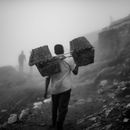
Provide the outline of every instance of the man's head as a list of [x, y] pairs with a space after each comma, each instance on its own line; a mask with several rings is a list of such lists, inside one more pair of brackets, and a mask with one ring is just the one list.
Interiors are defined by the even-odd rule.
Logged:
[[56, 44], [54, 48], [54, 50], [56, 55], [63, 54], [64, 54], [64, 47], [60, 44]]

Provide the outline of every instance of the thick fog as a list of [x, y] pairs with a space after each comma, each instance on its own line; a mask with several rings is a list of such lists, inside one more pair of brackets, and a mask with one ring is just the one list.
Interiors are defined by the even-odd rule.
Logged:
[[110, 24], [111, 20], [115, 20], [127, 16], [130, 12], [130, 1], [128, 0], [71, 0], [0, 0], [0, 66], [7, 65], [12, 65], [17, 66], [17, 62], [18, 56], [23, 49], [28, 61], [29, 54], [32, 49], [44, 45], [48, 45], [53, 54], [53, 46], [58, 43], [63, 44], [68, 51], [69, 45], [69, 41], [76, 37], [78, 37], [82, 35], [86, 35], [91, 32], [102, 29], [104, 27]]

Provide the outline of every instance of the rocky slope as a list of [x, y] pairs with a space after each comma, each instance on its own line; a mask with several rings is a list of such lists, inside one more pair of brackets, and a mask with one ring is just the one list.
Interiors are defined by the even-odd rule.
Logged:
[[101, 52], [100, 54], [100, 58], [103, 59], [110, 59], [118, 55], [120, 52], [121, 51], [125, 48], [126, 44], [130, 42], [130, 36], [129, 38], [130, 32], [130, 16], [128, 16], [126, 17], [120, 21], [120, 20], [117, 21], [112, 24], [108, 27], [104, 28], [99, 34], [99, 38], [98, 42], [100, 51]]

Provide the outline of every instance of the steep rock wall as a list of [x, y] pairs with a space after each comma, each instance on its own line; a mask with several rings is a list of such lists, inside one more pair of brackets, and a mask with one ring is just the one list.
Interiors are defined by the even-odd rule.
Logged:
[[114, 29], [114, 27], [110, 27], [106, 29], [99, 33], [99, 38], [98, 43], [100, 52], [99, 56], [100, 54], [100, 59], [104, 60], [106, 59], [110, 59], [115, 57], [119, 55], [122, 50], [125, 50], [126, 44], [130, 43], [130, 23], [126, 23], [128, 24], [122, 24], [118, 26], [117, 25]]

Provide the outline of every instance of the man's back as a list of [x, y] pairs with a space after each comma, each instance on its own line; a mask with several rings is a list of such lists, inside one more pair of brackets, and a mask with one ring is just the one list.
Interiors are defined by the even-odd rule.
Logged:
[[61, 68], [61, 72], [58, 73], [51, 76], [51, 82], [52, 94], [56, 94], [61, 93], [70, 89], [72, 86], [71, 71], [74, 71], [72, 70], [76, 67], [75, 66], [74, 62], [72, 58], [66, 58], [62, 60], [59, 60], [60, 68]]

